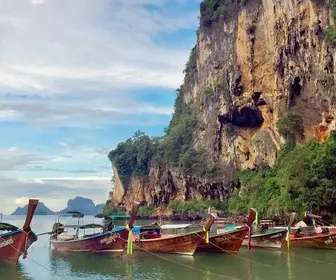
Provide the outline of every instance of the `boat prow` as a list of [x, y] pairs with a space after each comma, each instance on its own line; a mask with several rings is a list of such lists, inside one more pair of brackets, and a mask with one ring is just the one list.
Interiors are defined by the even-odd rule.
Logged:
[[0, 223], [0, 261], [18, 262], [20, 256], [23, 255], [24, 259], [27, 255], [27, 251], [30, 246], [37, 240], [37, 237], [30, 227], [32, 219], [38, 204], [38, 200], [30, 199], [28, 204], [28, 208], [24, 225], [22, 229], [17, 228], [17, 227], [10, 224], [4, 223]]
[[218, 233], [209, 237], [209, 243], [204, 239], [200, 242], [197, 248], [197, 251], [206, 252], [210, 252], [233, 253], [237, 253], [239, 250], [245, 237], [248, 233], [252, 223], [255, 218], [255, 210], [251, 209], [246, 225], [240, 226], [235, 226], [230, 230], [226, 230], [222, 232], [218, 232]]

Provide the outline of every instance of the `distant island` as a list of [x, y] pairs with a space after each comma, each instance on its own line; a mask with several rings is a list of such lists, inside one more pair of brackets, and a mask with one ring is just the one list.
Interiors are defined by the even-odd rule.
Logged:
[[[93, 201], [90, 199], [78, 196], [73, 199], [68, 200], [66, 208], [58, 212], [55, 212], [49, 209], [43, 202], [39, 202], [35, 212], [35, 215], [53, 215], [69, 211], [79, 211], [83, 213], [85, 215], [95, 215], [102, 212], [104, 205], [105, 204], [99, 204], [95, 205]], [[17, 207], [16, 210], [10, 215], [26, 215], [27, 211], [28, 205], [27, 205], [23, 207]]]
[[[55, 213], [47, 207], [45, 206], [43, 202], [39, 202], [36, 209], [35, 214], [36, 215], [54, 215]], [[23, 206], [25, 207], [17, 207], [16, 210], [10, 215], [26, 215], [27, 211], [28, 205]]]
[[93, 201], [90, 199], [78, 196], [73, 199], [70, 199], [67, 203], [67, 207], [59, 212], [63, 213], [61, 212], [74, 211], [79, 211], [83, 213], [85, 215], [95, 215], [102, 212], [102, 210], [104, 206], [104, 204], [99, 204], [95, 205]]

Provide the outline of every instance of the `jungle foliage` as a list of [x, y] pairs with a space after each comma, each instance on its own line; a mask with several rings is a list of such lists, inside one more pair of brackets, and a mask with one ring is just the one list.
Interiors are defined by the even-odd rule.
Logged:
[[336, 131], [332, 131], [328, 139], [325, 143], [321, 144], [311, 141], [305, 145], [301, 146], [295, 146], [294, 142], [289, 140], [281, 152], [274, 167], [256, 171], [244, 171], [239, 174], [239, 178], [241, 183], [241, 188], [234, 191], [231, 196], [229, 202], [229, 210], [232, 212], [246, 213], [250, 207], [254, 207], [264, 215], [269, 216], [294, 211], [301, 214], [305, 211], [311, 211], [317, 213], [336, 213], [336, 174], [334, 171], [336, 167]]
[[[324, 30], [324, 34], [325, 38], [329, 43], [331, 45], [334, 47], [336, 47], [336, 27], [335, 25], [336, 24], [330, 26]], [[329, 3], [330, 3], [331, 13], [331, 14], [335, 24], [336, 23], [336, 0], [330, 0]]]

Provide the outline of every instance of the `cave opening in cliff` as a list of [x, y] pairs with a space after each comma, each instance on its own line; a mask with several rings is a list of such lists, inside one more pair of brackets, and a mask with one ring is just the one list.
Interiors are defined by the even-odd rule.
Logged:
[[239, 65], [237, 71], [236, 69], [235, 80], [235, 87], [234, 94], [237, 96], [241, 96], [243, 93], [244, 89], [242, 83], [241, 85], [242, 77], [242, 73], [240, 71], [240, 67]]
[[264, 120], [262, 116], [261, 111], [258, 109], [253, 109], [249, 107], [245, 107], [241, 109], [239, 114], [235, 120], [234, 120], [236, 124], [237, 125], [241, 127], [259, 127], [263, 124]]
[[296, 77], [294, 80], [294, 81], [291, 88], [292, 89], [292, 93], [296, 96], [299, 96], [301, 92], [301, 84], [300, 86], [301, 79], [300, 77]]
[[234, 126], [243, 127], [259, 127], [263, 124], [264, 120], [264, 119], [261, 112], [258, 108], [254, 107], [253, 108], [249, 107], [243, 107], [242, 109], [238, 110], [237, 108], [233, 108], [231, 112], [223, 115], [218, 116], [219, 121], [223, 124], [227, 124], [230, 123], [234, 125]]
[[302, 87], [300, 83], [301, 82], [301, 78], [297, 76], [298, 77], [295, 77], [294, 81], [291, 86], [290, 91], [290, 104], [288, 105], [292, 106], [296, 97], [300, 96]]

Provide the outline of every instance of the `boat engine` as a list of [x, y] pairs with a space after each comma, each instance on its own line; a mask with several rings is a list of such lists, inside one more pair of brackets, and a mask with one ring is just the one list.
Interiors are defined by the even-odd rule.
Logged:
[[61, 223], [56, 222], [53, 226], [52, 229], [52, 236], [56, 236], [64, 232], [64, 225]]

